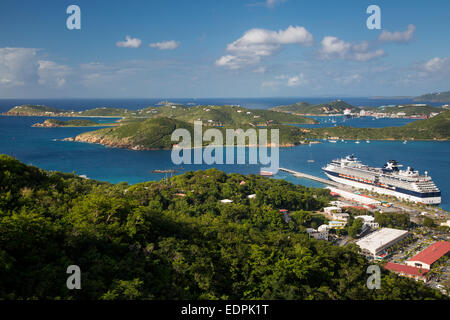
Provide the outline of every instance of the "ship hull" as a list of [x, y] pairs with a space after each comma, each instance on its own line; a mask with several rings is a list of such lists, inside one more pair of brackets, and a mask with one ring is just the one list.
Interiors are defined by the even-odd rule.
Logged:
[[368, 190], [381, 194], [393, 196], [398, 198], [412, 202], [421, 203], [428, 205], [439, 205], [441, 202], [441, 196], [421, 197], [385, 188], [383, 188], [370, 184], [366, 184], [340, 177], [334, 172], [329, 172], [325, 171], [325, 173], [330, 180], [346, 185], [352, 186], [356, 188]]

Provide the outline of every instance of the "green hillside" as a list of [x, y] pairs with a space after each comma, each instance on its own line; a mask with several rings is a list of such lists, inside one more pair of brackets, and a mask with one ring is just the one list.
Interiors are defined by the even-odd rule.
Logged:
[[274, 108], [270, 109], [271, 110], [279, 112], [284, 112], [296, 114], [315, 115], [338, 114], [342, 114], [345, 109], [349, 109], [353, 112], [359, 112], [360, 108], [353, 106], [342, 100], [337, 100], [327, 103], [313, 105], [308, 103], [303, 102], [299, 102], [295, 104], [291, 105], [283, 106], [278, 106]]
[[[380, 300], [405, 299], [446, 299], [441, 293], [411, 279], [399, 277], [381, 268], [381, 290], [368, 290], [366, 286], [368, 262], [359, 254], [356, 245], [340, 247], [325, 241], [310, 239], [306, 232], [314, 212], [327, 205], [330, 199], [328, 190], [308, 188], [294, 185], [283, 180], [262, 178], [254, 175], [227, 174], [214, 169], [188, 173], [158, 182], [147, 182], [134, 185], [103, 183], [58, 172], [49, 172], [25, 165], [8, 156], [0, 155], [0, 300], [114, 300], [141, 299], [162, 300], [247, 299], [323, 300], [374, 299]], [[67, 290], [66, 283], [68, 275], [66, 271], [71, 264], [81, 267], [82, 290]], [[287, 224], [279, 212], [280, 208], [288, 209], [292, 220]], [[219, 200], [232, 199], [233, 203], [223, 204]], [[256, 194], [255, 199], [247, 199], [248, 194]]]
[[382, 112], [389, 114], [394, 114], [403, 113], [407, 116], [418, 115], [424, 115], [428, 116], [432, 113], [438, 113], [445, 110], [441, 108], [428, 105], [397, 105], [399, 106], [383, 107], [382, 107], [376, 110]]
[[389, 140], [434, 140], [432, 139], [446, 140], [450, 139], [450, 111], [445, 111], [436, 116], [429, 119], [415, 121], [401, 127], [371, 128], [336, 127], [312, 129], [310, 133], [307, 134], [308, 138], [317, 138], [338, 137], [342, 139], [366, 139]]
[[41, 123], [37, 123], [32, 126], [39, 127], [86, 127], [99, 126], [103, 126], [112, 125], [110, 124], [100, 124], [94, 121], [81, 119], [77, 119], [64, 121], [56, 119], [48, 119]]
[[414, 98], [414, 101], [433, 102], [440, 102], [444, 103], [446, 102], [450, 102], [450, 91], [446, 91], [448, 92], [442, 92], [425, 94], [418, 97]]
[[127, 110], [129, 109], [117, 108], [112, 108], [105, 107], [101, 108], [96, 108], [83, 111], [76, 116], [97, 116], [104, 117], [102, 116], [115, 117], [122, 117], [130, 115], [136, 114], [135, 111]]
[[9, 110], [9, 111], [3, 114], [7, 115], [28, 116], [42, 116], [57, 115], [62, 114], [67, 112], [68, 111], [61, 110], [54, 108], [46, 106], [40, 105], [22, 105], [20, 106], [16, 106]]
[[150, 107], [142, 110], [139, 114], [148, 117], [166, 117], [180, 120], [191, 123], [197, 120], [203, 121], [206, 124], [222, 126], [228, 125], [235, 126], [249, 124], [253, 124], [257, 125], [270, 123], [271, 124], [287, 124], [316, 123], [316, 120], [295, 115], [279, 113], [271, 110], [257, 110], [234, 106], [197, 106], [193, 107], [177, 106], [164, 106], [160, 107]]
[[[81, 142], [97, 143], [112, 147], [123, 148], [138, 150], [165, 149], [171, 149], [176, 142], [171, 141], [172, 132], [176, 129], [181, 128], [187, 129], [191, 135], [191, 145], [193, 148], [193, 124], [178, 120], [162, 117], [157, 117], [152, 119], [140, 120], [136, 119], [119, 126], [112, 128], [107, 128], [80, 134], [74, 140]], [[238, 127], [244, 131], [253, 128], [258, 136], [260, 129], [279, 129], [279, 144], [282, 146], [293, 146], [299, 144], [303, 139], [303, 129], [295, 126], [277, 125], [272, 125], [260, 128], [248, 124]], [[236, 127], [228, 126], [223, 127], [216, 127], [222, 134], [223, 138], [223, 142], [226, 146], [226, 129], [236, 129]], [[271, 135], [269, 131], [267, 138], [269, 143], [271, 143]], [[203, 145], [209, 145], [210, 141], [204, 141]], [[245, 144], [249, 145], [249, 140], [246, 138]], [[207, 130], [209, 126], [204, 126], [203, 131]], [[234, 143], [239, 144], [236, 140]]]

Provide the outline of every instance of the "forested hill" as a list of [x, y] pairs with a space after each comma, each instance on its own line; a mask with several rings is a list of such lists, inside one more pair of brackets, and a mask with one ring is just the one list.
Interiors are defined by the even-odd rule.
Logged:
[[[355, 246], [341, 247], [309, 238], [305, 232], [310, 212], [328, 204], [328, 191], [297, 186], [281, 180], [224, 173], [214, 169], [188, 173], [158, 182], [150, 182], [133, 185], [102, 183], [67, 174], [45, 171], [25, 165], [8, 156], [0, 155], [0, 299], [429, 299], [444, 298], [440, 293], [412, 280], [383, 272], [380, 290], [368, 290], [366, 286], [368, 263], [358, 254]], [[78, 265], [81, 269], [81, 290], [68, 290], [66, 286], [68, 265]], [[279, 212], [280, 207], [291, 211], [291, 222], [285, 223]], [[229, 198], [233, 203], [224, 204], [218, 200]], [[256, 199], [248, 199], [248, 194], [256, 194]]]
[[354, 106], [342, 100], [336, 100], [328, 103], [318, 104], [315, 105], [304, 102], [299, 102], [295, 104], [284, 106], [278, 106], [269, 110], [280, 112], [305, 115], [322, 115], [343, 114], [345, 109], [349, 109], [353, 112], [359, 112], [360, 108]]
[[414, 98], [414, 101], [436, 102], [450, 102], [450, 91], [447, 91], [445, 92], [431, 93], [422, 95], [418, 97]]
[[299, 124], [306, 123], [313, 124], [318, 122], [313, 119], [291, 114], [285, 114], [268, 110], [249, 109], [238, 106], [200, 106], [190, 107], [178, 105], [168, 105], [156, 107], [148, 107], [137, 110], [104, 107], [75, 112], [75, 111], [62, 110], [46, 106], [32, 105], [24, 105], [14, 107], [2, 115], [11, 116], [30, 116], [85, 117], [122, 117], [127, 119], [158, 118], [162, 117], [174, 119], [191, 123], [195, 121], [204, 121], [207, 125], [224, 126], [239, 126], [251, 124], [257, 125], [280, 124]]
[[449, 111], [445, 111], [429, 119], [423, 120], [419, 120], [412, 122], [400, 127], [370, 128], [359, 128], [340, 126], [338, 127], [322, 128], [313, 129], [307, 134], [308, 138], [320, 138], [334, 137], [344, 139], [363, 139], [386, 140], [450, 140], [450, 109]]
[[[194, 147], [193, 137], [194, 126], [190, 123], [170, 118], [160, 117], [136, 121], [129, 121], [120, 126], [83, 133], [75, 137], [75, 141], [81, 142], [96, 143], [111, 147], [138, 150], [170, 149], [181, 141], [171, 141], [172, 133], [177, 129], [185, 129], [190, 133], [191, 139], [190, 147]], [[284, 125], [270, 125], [268, 129], [279, 129], [279, 145], [282, 147], [294, 146], [300, 144], [304, 139], [303, 135], [305, 130], [299, 127]], [[247, 124], [240, 127], [244, 132], [250, 129], [254, 129], [257, 138], [257, 142], [260, 142], [260, 129], [256, 127]], [[226, 130], [231, 129], [235, 130], [238, 128], [227, 127], [214, 128], [222, 133], [224, 145], [227, 145], [226, 136]], [[267, 137], [267, 144], [272, 143], [270, 132]], [[249, 145], [250, 139], [245, 139], [244, 144]], [[210, 141], [203, 141], [204, 146], [210, 144]], [[236, 145], [240, 143], [239, 138], [234, 141]], [[208, 130], [207, 126], [202, 130]]]

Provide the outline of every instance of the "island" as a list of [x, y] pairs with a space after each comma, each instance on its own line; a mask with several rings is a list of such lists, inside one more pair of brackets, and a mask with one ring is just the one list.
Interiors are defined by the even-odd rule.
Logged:
[[[171, 139], [172, 132], [176, 129], [180, 128], [188, 130], [192, 138], [194, 133], [194, 128], [193, 124], [183, 121], [164, 117], [149, 119], [127, 123], [113, 128], [106, 128], [94, 131], [83, 133], [69, 140], [74, 141], [101, 144], [109, 147], [124, 148], [132, 150], [147, 150], [172, 149], [177, 142], [173, 142]], [[304, 133], [310, 130], [299, 127], [273, 124], [262, 128], [279, 129], [279, 143], [280, 147], [291, 147], [299, 144], [304, 143]], [[219, 127], [215, 127], [225, 138], [227, 129], [241, 129], [245, 131], [249, 129], [255, 129], [259, 140], [259, 128], [248, 124], [237, 127], [229, 126]], [[266, 146], [270, 146], [272, 142], [270, 133], [269, 132]], [[245, 145], [249, 146], [249, 140], [245, 139]], [[209, 142], [204, 141], [202, 145], [207, 146]], [[192, 142], [191, 147], [195, 147]], [[238, 146], [239, 141], [235, 142]]]
[[445, 91], [447, 92], [443, 92], [431, 93], [425, 94], [418, 97], [414, 98], [414, 101], [425, 102], [440, 102], [444, 103], [446, 102], [450, 102], [450, 91]]
[[[450, 109], [426, 120], [419, 120], [400, 127], [372, 128], [358, 128], [345, 126], [321, 128], [305, 128], [287, 125], [268, 125], [263, 128], [279, 130], [279, 147], [288, 147], [315, 142], [320, 139], [339, 139], [356, 140], [360, 139], [375, 140], [450, 140]], [[134, 150], [147, 150], [170, 149], [177, 143], [171, 140], [172, 132], [178, 128], [184, 128], [193, 136], [194, 129], [193, 124], [184, 121], [163, 117], [148, 119], [126, 123], [120, 126], [83, 133], [75, 137], [70, 138], [69, 141], [83, 142], [101, 144], [109, 147], [124, 148]], [[239, 128], [245, 131], [252, 128], [256, 129], [256, 134], [260, 134], [258, 127], [247, 125], [237, 127], [229, 126], [215, 127], [225, 138], [227, 129], [234, 129]], [[271, 146], [271, 142], [269, 133], [266, 146]], [[245, 145], [250, 146], [246, 138]], [[210, 142], [203, 142], [204, 147]]]
[[305, 136], [310, 139], [328, 139], [326, 138], [356, 140], [360, 139], [377, 140], [450, 140], [450, 110], [448, 110], [428, 119], [415, 121], [399, 127], [371, 128], [359, 128], [342, 126], [323, 128], [316, 128], [309, 131]]
[[101, 124], [97, 122], [89, 120], [84, 120], [80, 119], [70, 120], [64, 121], [56, 119], [47, 119], [42, 123], [38, 123], [31, 125], [34, 127], [43, 127], [47, 128], [60, 127], [88, 127], [109, 126], [113, 126], [118, 124], [116, 123], [103, 123]]
[[249, 109], [237, 106], [196, 106], [192, 107], [177, 105], [167, 105], [155, 107], [148, 107], [136, 110], [132, 110], [116, 108], [98, 108], [81, 111], [73, 111], [61, 110], [45, 106], [27, 105], [17, 106], [4, 113], [5, 116], [40, 116], [63, 117], [105, 117], [122, 118], [123, 122], [132, 121], [136, 119], [158, 118], [163, 117], [180, 120], [191, 123], [195, 121], [203, 121], [208, 126], [243, 125], [248, 124], [258, 126], [264, 126], [274, 124], [301, 124], [306, 123], [311, 124], [318, 123], [316, 120], [298, 115], [289, 114], [285, 114], [269, 110]]
[[334, 115], [343, 114], [346, 109], [350, 110], [352, 113], [359, 112], [361, 109], [350, 104], [342, 100], [336, 100], [328, 103], [316, 104], [317, 105], [310, 104], [306, 102], [300, 102], [290, 105], [283, 106], [279, 106], [269, 109], [277, 112], [282, 112], [301, 115], [313, 115], [317, 116]]
[[107, 107], [91, 109], [82, 111], [63, 110], [50, 107], [42, 105], [19, 105], [21, 106], [16, 106], [1, 115], [8, 116], [35, 116], [58, 117], [109, 117], [113, 118], [124, 117], [133, 112], [126, 109], [116, 108], [107, 108]]

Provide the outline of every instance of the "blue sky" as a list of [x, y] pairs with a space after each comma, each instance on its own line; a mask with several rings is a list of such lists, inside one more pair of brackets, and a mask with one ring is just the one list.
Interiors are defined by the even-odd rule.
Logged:
[[[450, 2], [446, 0], [420, 1], [362, 1], [239, 0], [91, 1], [31, 1], [1, 0], [0, 5], [0, 98], [91, 97], [113, 98], [176, 97], [362, 96], [389, 95], [416, 95], [432, 91], [450, 91], [450, 40], [448, 42]], [[81, 9], [81, 30], [68, 30], [66, 26], [66, 7], [76, 3]], [[369, 30], [366, 26], [367, 15], [366, 8], [374, 3], [381, 8], [381, 30]]]

